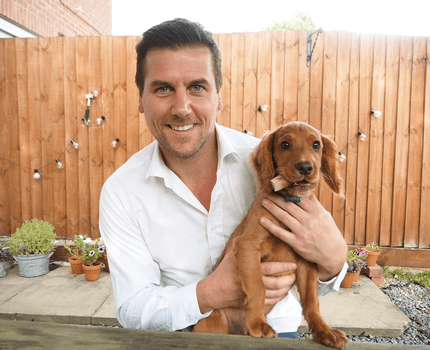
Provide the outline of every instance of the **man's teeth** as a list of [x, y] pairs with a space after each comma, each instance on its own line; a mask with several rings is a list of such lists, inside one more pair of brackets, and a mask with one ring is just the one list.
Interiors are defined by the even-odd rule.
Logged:
[[177, 126], [171, 125], [171, 128], [176, 131], [186, 131], [190, 129], [194, 126], [194, 124], [190, 124], [190, 125], [181, 126]]

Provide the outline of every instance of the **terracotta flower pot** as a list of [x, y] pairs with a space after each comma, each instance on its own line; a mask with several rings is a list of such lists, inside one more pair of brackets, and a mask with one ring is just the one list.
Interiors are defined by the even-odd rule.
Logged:
[[102, 262], [98, 261], [96, 261], [93, 266], [89, 266], [84, 263], [83, 265], [83, 269], [85, 274], [86, 280], [91, 282], [93, 281], [97, 281], [99, 278], [102, 267]]
[[356, 272], [348, 272], [341, 283], [341, 287], [344, 288], [351, 288], [353, 282], [357, 282], [360, 274], [360, 271]]
[[107, 253], [103, 253], [102, 257], [104, 265], [105, 265], [105, 271], [108, 272], [109, 272], [109, 266]]
[[353, 273], [353, 283], [356, 282], [358, 282], [361, 271], [361, 270], [355, 273]]
[[84, 261], [80, 259], [75, 256], [71, 256], [70, 258], [69, 256], [69, 262], [71, 266], [72, 270], [72, 273], [77, 275], [85, 273], [84, 272], [83, 267]]
[[366, 251], [368, 255], [366, 259], [367, 266], [375, 266], [380, 255], [381, 251], [370, 251], [366, 250]]

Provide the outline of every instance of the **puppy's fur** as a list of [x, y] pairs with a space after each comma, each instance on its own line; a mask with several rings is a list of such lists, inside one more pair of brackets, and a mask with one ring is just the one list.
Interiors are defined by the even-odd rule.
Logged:
[[347, 342], [345, 334], [330, 327], [321, 316], [317, 291], [318, 275], [316, 264], [306, 261], [289, 246], [262, 227], [258, 221], [264, 216], [281, 226], [286, 227], [262, 206], [263, 199], [273, 192], [271, 180], [280, 174], [286, 181], [286, 187], [277, 193], [282, 195], [309, 196], [317, 187], [322, 176], [334, 192], [340, 193], [342, 189], [342, 180], [339, 174], [337, 151], [335, 143], [308, 124], [300, 122], [291, 122], [266, 135], [251, 154], [251, 160], [256, 172], [258, 196], [253, 203], [249, 213], [233, 233], [215, 268], [222, 260], [226, 253], [232, 250], [235, 268], [243, 293], [243, 309], [215, 309], [212, 314], [195, 325], [193, 332], [232, 334], [248, 334], [254, 337], [277, 337], [276, 333], [267, 322], [266, 316], [273, 308], [265, 308], [265, 292], [260, 263], [267, 261], [295, 262], [297, 265], [296, 280], [304, 317], [308, 324], [314, 340], [325, 345], [341, 349]]

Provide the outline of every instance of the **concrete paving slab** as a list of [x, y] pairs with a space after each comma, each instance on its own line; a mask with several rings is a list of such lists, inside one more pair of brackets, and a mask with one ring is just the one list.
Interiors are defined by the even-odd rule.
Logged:
[[120, 326], [120, 324], [116, 318], [115, 315], [115, 304], [113, 294], [113, 292], [102, 305], [96, 311], [93, 315], [92, 318], [92, 324], [99, 325], [97, 324], [101, 323], [107, 326]]
[[[110, 274], [102, 271], [99, 281], [93, 282], [87, 282], [84, 275], [73, 276], [70, 267], [60, 267], [43, 276], [28, 278], [18, 276], [18, 268], [11, 269], [5, 278], [0, 279], [0, 319], [11, 320], [49, 322], [67, 324], [90, 324], [97, 325], [101, 323], [107, 326], [120, 326], [115, 316], [115, 307], [110, 278]], [[320, 298], [321, 310], [324, 319], [333, 327], [341, 329], [348, 335], [358, 335], [363, 334], [375, 336], [398, 337], [411, 322], [367, 276], [360, 276], [359, 283], [355, 283], [351, 289], [342, 289], [337, 293], [332, 293]], [[304, 321], [298, 331], [307, 333], [307, 325]], [[368, 312], [373, 316], [369, 318], [365, 316]]]
[[[33, 320], [43, 322], [86, 324], [91, 323], [91, 317], [95, 312], [108, 298], [112, 293], [112, 289], [109, 274], [102, 271], [99, 280], [94, 282], [87, 282], [84, 275], [72, 275], [70, 267], [61, 267], [42, 276], [31, 278], [34, 282], [27, 285], [25, 281], [21, 281], [23, 290], [0, 305], [0, 314], [2, 318], [11, 319], [14, 315], [16, 320]], [[2, 290], [7, 288], [5, 281], [9, 280], [22, 279], [26, 280], [26, 278], [20, 277], [15, 271], [0, 281], [0, 285]]]
[[0, 279], [1, 292], [0, 295], [0, 305], [4, 303], [13, 297], [32, 284], [38, 282], [36, 281], [42, 277], [24, 278], [21, 277], [17, 274], [19, 273], [18, 266], [14, 266], [12, 269], [8, 270], [6, 277]]
[[[403, 332], [411, 323], [408, 317], [401, 311], [397, 307], [372, 281], [369, 277], [360, 275], [359, 282], [353, 284], [351, 289], [340, 288], [339, 292], [328, 294], [320, 298], [320, 309], [323, 316], [327, 323], [332, 327], [341, 329], [348, 335], [359, 335], [363, 334], [367, 335], [387, 337], [395, 337], [400, 336]], [[307, 323], [304, 320], [298, 331], [303, 332], [308, 332]]]

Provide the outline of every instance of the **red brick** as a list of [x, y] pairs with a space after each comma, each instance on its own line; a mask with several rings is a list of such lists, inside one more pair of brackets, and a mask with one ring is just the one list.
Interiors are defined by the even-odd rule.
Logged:
[[382, 284], [384, 284], [385, 280], [384, 277], [373, 277], [375, 278], [371, 278], [372, 282], [373, 282], [377, 285]]
[[[70, 0], [66, 3], [70, 10], [57, 1], [39, 0], [21, 0], [17, 1], [7, 0], [0, 1], [1, 13], [5, 16], [42, 36], [57, 36], [58, 32], [67, 33], [67, 36], [78, 36], [100, 35], [111, 35], [112, 29], [112, 11], [111, 0], [95, 0], [91, 2], [86, 2], [83, 7], [84, 13], [77, 12], [76, 15], [72, 13], [76, 7], [82, 6], [82, 2]], [[95, 30], [90, 27], [94, 25]], [[71, 29], [68, 32], [67, 27]], [[86, 23], [92, 24], [90, 26]]]
[[383, 272], [382, 268], [378, 265], [374, 265], [376, 266], [368, 266], [364, 269], [363, 270], [364, 274], [371, 278], [376, 277], [383, 277]]

